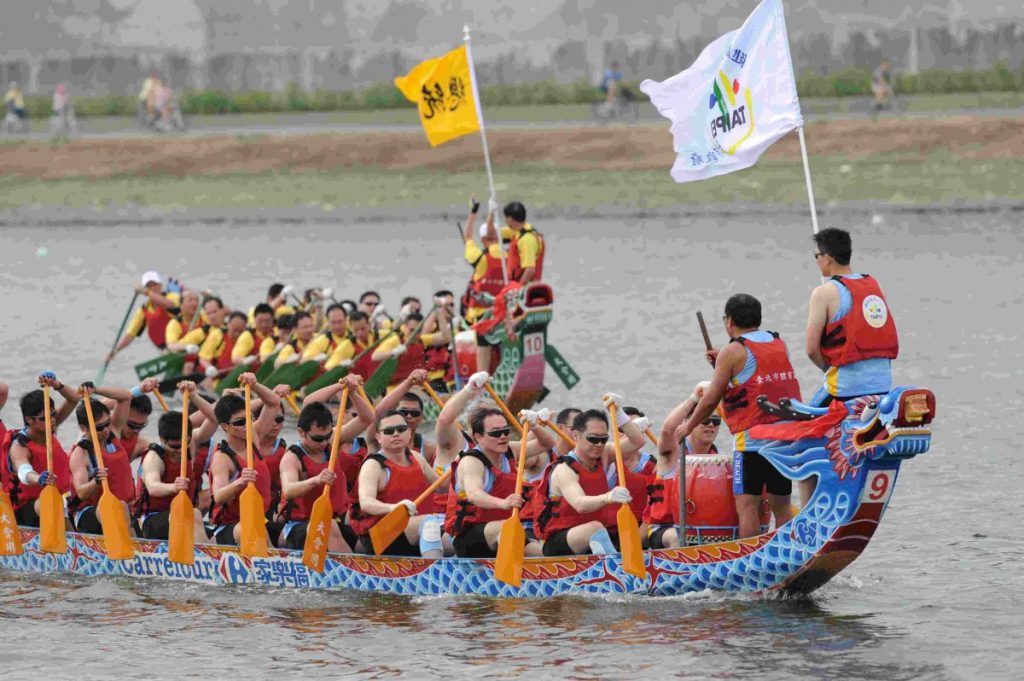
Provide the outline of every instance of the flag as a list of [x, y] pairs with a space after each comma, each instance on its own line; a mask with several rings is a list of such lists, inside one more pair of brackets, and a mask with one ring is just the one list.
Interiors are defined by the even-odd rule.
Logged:
[[473, 80], [466, 47], [463, 46], [442, 56], [424, 61], [413, 68], [406, 76], [395, 78], [394, 83], [407, 99], [417, 104], [421, 122], [431, 146], [437, 146], [455, 138], [481, 130], [473, 89]]
[[660, 113], [671, 121], [670, 129], [677, 157], [671, 171], [672, 178], [681, 183], [709, 178], [752, 166], [769, 146], [793, 129], [803, 126], [781, 0], [762, 0], [739, 29], [719, 37], [704, 49], [691, 67], [662, 82], [645, 80], [640, 87]]

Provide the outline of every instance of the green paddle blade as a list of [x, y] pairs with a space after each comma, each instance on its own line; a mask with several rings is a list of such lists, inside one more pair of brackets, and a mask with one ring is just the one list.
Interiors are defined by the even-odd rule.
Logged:
[[398, 365], [398, 358], [394, 357], [388, 357], [376, 370], [365, 383], [364, 388], [368, 396], [375, 397], [381, 395], [390, 383]]
[[140, 381], [152, 376], [156, 376], [163, 374], [171, 376], [181, 374], [183, 369], [185, 358], [185, 353], [169, 353], [135, 365], [134, 369]]
[[309, 394], [319, 389], [335, 383], [346, 375], [350, 369], [347, 367], [336, 366], [318, 377], [311, 382], [306, 387], [305, 393]]
[[281, 351], [279, 350], [270, 355], [262, 364], [255, 374], [257, 381], [264, 384], [266, 383], [266, 379], [274, 372], [274, 364]]

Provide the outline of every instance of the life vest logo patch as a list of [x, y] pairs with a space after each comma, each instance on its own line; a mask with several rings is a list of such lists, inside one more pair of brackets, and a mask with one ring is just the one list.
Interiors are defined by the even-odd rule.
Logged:
[[880, 297], [876, 295], [870, 295], [864, 298], [862, 306], [862, 313], [867, 323], [872, 327], [877, 329], [883, 327], [887, 321], [888, 317], [888, 311], [884, 300]]

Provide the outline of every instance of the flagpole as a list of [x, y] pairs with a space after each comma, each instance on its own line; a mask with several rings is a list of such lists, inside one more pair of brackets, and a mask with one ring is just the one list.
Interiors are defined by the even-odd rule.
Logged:
[[[489, 196], [490, 200], [496, 201], [496, 195], [492, 168], [489, 153], [485, 123], [475, 70], [475, 65], [472, 54], [470, 31], [468, 24], [464, 24], [464, 41], [466, 48], [472, 91], [479, 122], [482, 146], [489, 186]], [[508, 284], [509, 280], [506, 262], [505, 250], [500, 227], [496, 228], [498, 239], [498, 243], [501, 249], [501, 264], [504, 284]], [[493, 215], [489, 205], [488, 222]]]
[[801, 149], [804, 172], [814, 235], [819, 232], [816, 207], [809, 166], [804, 130], [802, 126], [798, 128], [798, 133]]

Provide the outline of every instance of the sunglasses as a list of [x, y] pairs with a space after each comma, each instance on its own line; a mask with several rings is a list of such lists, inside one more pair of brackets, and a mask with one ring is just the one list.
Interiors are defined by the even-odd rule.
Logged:
[[414, 409], [399, 409], [398, 412], [403, 416], [409, 418], [416, 418], [422, 415], [422, 411]]
[[130, 421], [126, 421], [125, 426], [129, 429], [135, 431], [140, 431], [145, 428], [149, 421], [137, 422], [132, 421], [128, 420]]
[[375, 300], [367, 300], [360, 304], [367, 306], [377, 306], [380, 302], [379, 300], [373, 301]]
[[508, 437], [511, 432], [511, 427], [503, 427], [505, 428], [494, 429], [496, 430], [486, 431], [484, 434], [490, 437], [495, 438]]
[[324, 443], [329, 441], [332, 437], [333, 433], [328, 433], [323, 435], [308, 435], [309, 439], [314, 442], [319, 443]]
[[585, 439], [589, 442], [596, 445], [602, 445], [606, 444], [610, 440], [609, 436], [605, 435], [586, 435]]
[[826, 254], [818, 252], [817, 251], [814, 255], [814, 258], [817, 259], [821, 257], [824, 257]]
[[168, 449], [180, 450], [182, 447], [182, 440], [164, 440], [164, 443]]
[[284, 416], [279, 414], [279, 415], [275, 417], [275, 423], [277, 424], [281, 424], [285, 421], [285, 417]]
[[243, 416], [243, 418], [238, 419], [228, 422], [228, 425], [238, 427], [244, 427], [246, 424], [246, 420]]
[[405, 425], [399, 425], [381, 429], [379, 432], [383, 435], [390, 436], [403, 433], [409, 430], [409, 426]]
[[111, 421], [109, 420], [103, 423], [96, 423], [94, 428], [98, 431], [108, 430], [111, 425]]
[[722, 422], [722, 418], [717, 416], [713, 416], [707, 418], [702, 421], [702, 425], [709, 426], [720, 426]]

